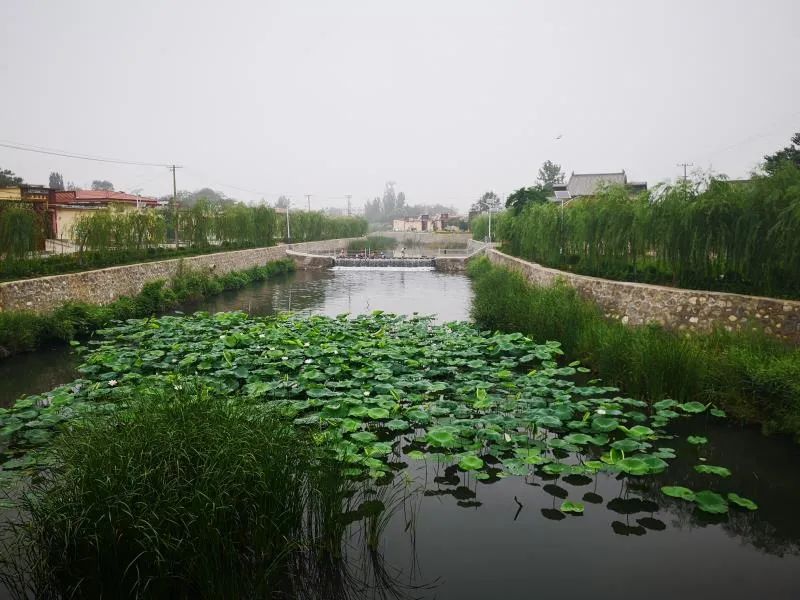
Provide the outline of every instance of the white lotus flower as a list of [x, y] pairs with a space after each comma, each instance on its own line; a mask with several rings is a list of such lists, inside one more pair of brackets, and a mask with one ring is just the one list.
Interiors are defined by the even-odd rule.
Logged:
[[604, 415], [608, 412], [604, 409], [601, 408], [596, 410], [596, 413], [600, 415]]
[[310, 358], [309, 358], [305, 360], [305, 364], [310, 364], [314, 361]]
[[118, 383], [118, 381], [114, 379], [113, 379], [108, 382], [109, 384], [109, 386], [113, 387], [117, 385]]

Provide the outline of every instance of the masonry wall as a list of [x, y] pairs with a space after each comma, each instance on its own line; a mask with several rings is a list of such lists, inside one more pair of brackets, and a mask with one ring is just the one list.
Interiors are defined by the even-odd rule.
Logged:
[[691, 290], [636, 283], [615, 281], [579, 275], [548, 268], [507, 255], [493, 249], [487, 249], [485, 253], [491, 262], [520, 272], [532, 283], [549, 286], [560, 278], [578, 291], [581, 296], [597, 303], [608, 317], [618, 319], [627, 324], [638, 325], [655, 322], [671, 329], [691, 331], [709, 331], [717, 325], [729, 330], [762, 328], [769, 334], [800, 344], [800, 302], [770, 298], [718, 292]]
[[82, 301], [101, 305], [109, 303], [122, 296], [131, 296], [139, 293], [146, 283], [160, 279], [169, 279], [175, 276], [180, 268], [195, 270], [208, 270], [218, 275], [263, 265], [268, 262], [285, 258], [287, 249], [303, 252], [331, 253], [347, 246], [349, 239], [338, 239], [201, 255], [193, 257], [120, 266], [83, 272], [0, 283], [0, 311], [29, 310], [36, 312], [51, 311], [67, 301]]

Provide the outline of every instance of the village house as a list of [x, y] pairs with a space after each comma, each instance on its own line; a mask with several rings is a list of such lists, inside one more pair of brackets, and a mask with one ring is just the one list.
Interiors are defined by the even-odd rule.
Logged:
[[624, 170], [620, 172], [576, 174], [572, 172], [567, 183], [553, 185], [553, 195], [550, 201], [561, 202], [567, 202], [573, 199], [595, 195], [600, 188], [607, 185], [623, 185], [632, 195], [647, 190], [647, 182], [629, 181]]
[[449, 218], [449, 213], [440, 213], [431, 218], [427, 214], [423, 214], [418, 217], [406, 217], [393, 220], [393, 231], [400, 232], [422, 232], [443, 231], [447, 229]]

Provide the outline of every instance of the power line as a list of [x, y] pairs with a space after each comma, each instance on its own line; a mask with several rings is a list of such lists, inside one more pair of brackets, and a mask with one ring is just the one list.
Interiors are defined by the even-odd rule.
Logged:
[[170, 168], [173, 166], [165, 163], [155, 163], [135, 161], [129, 161], [118, 159], [100, 157], [34, 146], [6, 141], [0, 141], [0, 147], [23, 151], [50, 155], [99, 162], [139, 166], [160, 167]]

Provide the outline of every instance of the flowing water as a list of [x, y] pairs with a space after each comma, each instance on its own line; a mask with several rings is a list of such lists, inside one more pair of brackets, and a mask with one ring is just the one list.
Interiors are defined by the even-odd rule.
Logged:
[[[413, 597], [448, 599], [494, 598], [515, 599], [535, 597], [586, 598], [800, 598], [800, 522], [796, 510], [800, 495], [800, 447], [785, 438], [765, 438], [758, 431], [704, 416], [678, 421], [672, 428], [678, 436], [669, 442], [679, 454], [666, 472], [656, 477], [620, 478], [602, 474], [594, 478], [575, 476], [545, 478], [536, 476], [479, 481], [455, 469], [414, 461], [404, 484], [374, 490], [393, 511], [386, 517], [378, 550], [384, 570], [382, 585]], [[362, 313], [377, 310], [401, 313], [437, 314], [441, 321], [468, 319], [472, 293], [465, 276], [415, 270], [354, 269], [302, 272], [225, 294], [183, 309], [190, 311], [244, 310], [261, 315], [287, 310], [308, 314]], [[0, 361], [0, 401], [7, 405], [20, 395], [48, 389], [73, 377], [75, 360], [66, 349], [53, 349]], [[691, 504], [661, 495], [658, 486], [680, 484], [697, 490], [708, 486], [708, 478], [692, 470], [700, 451], [710, 463], [729, 466], [733, 476], [715, 483], [716, 489], [734, 491], [759, 503], [759, 511], [747, 512], [734, 509], [717, 519], [694, 511]], [[586, 503], [583, 516], [566, 516], [557, 509], [566, 496]], [[710, 440], [701, 450], [682, 441], [687, 434], [704, 435]]]

